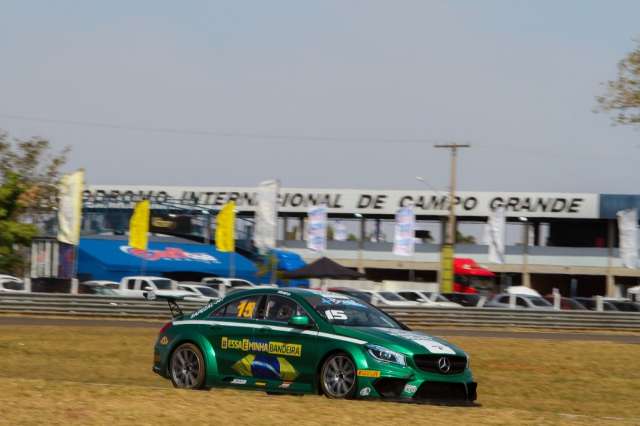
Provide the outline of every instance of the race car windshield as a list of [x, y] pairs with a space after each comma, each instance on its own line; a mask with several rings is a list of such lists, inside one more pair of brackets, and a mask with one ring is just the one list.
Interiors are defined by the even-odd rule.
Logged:
[[307, 297], [307, 300], [318, 313], [329, 322], [336, 325], [356, 327], [377, 327], [402, 329], [401, 325], [395, 321], [395, 320], [374, 307], [362, 301], [345, 296], [335, 296], [315, 295]]

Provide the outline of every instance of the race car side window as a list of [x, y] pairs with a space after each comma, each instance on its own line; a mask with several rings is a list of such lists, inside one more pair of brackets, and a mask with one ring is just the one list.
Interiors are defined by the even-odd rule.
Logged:
[[285, 297], [277, 295], [269, 295], [267, 302], [264, 309], [264, 314], [261, 318], [269, 321], [288, 322], [291, 317], [297, 315], [303, 315], [308, 316], [300, 306], [294, 301]]
[[215, 310], [210, 316], [220, 318], [254, 319], [259, 309], [261, 298], [260, 296], [253, 296], [235, 300], [230, 302]]

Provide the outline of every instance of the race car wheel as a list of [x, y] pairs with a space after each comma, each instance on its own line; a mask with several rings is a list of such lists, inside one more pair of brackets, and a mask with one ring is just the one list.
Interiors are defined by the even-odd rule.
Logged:
[[201, 389], [204, 387], [205, 375], [205, 366], [202, 354], [198, 347], [190, 343], [184, 343], [174, 350], [171, 356], [170, 365], [170, 374], [173, 385], [178, 388], [195, 389]]
[[331, 355], [327, 358], [322, 367], [320, 374], [320, 381], [323, 393], [330, 398], [351, 398], [355, 395], [356, 389], [356, 370], [353, 362], [350, 357], [343, 353], [339, 353]]

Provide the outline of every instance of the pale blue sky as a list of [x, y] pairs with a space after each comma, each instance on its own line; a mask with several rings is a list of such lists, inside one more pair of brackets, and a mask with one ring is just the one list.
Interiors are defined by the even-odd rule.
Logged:
[[[474, 147], [461, 155], [460, 187], [467, 190], [637, 192], [640, 131], [610, 125], [609, 116], [592, 113], [601, 82], [615, 77], [615, 63], [634, 46], [632, 39], [640, 36], [640, 1], [625, 1], [319, 1], [27, 1], [4, 1], [0, 18], [0, 127], [17, 136], [43, 135], [57, 146], [73, 145], [69, 168], [86, 167], [90, 184], [253, 185], [263, 179], [278, 178], [287, 186], [379, 188], [420, 188], [413, 176], [425, 175], [434, 187], [445, 188], [448, 181], [448, 155], [431, 147], [434, 140], [470, 142]], [[22, 116], [150, 128], [165, 128], [212, 132], [202, 135], [140, 131], [21, 120], [6, 116]], [[287, 140], [267, 139], [259, 135], [328, 136], [347, 141]], [[424, 139], [424, 144], [384, 142], [379, 140]], [[215, 133], [251, 134], [255, 137], [231, 137]]]

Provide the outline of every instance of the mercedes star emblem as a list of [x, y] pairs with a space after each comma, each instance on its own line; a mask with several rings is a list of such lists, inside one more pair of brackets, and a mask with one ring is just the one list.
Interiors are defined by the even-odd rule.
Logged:
[[451, 369], [451, 362], [448, 357], [442, 357], [438, 359], [438, 367], [441, 372], [445, 374], [449, 373]]

